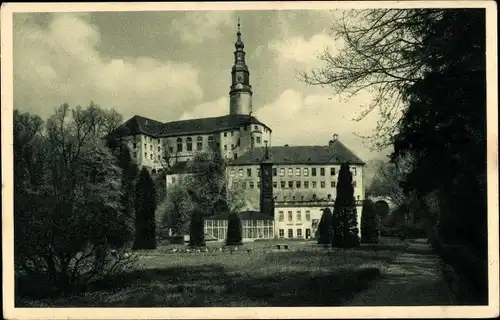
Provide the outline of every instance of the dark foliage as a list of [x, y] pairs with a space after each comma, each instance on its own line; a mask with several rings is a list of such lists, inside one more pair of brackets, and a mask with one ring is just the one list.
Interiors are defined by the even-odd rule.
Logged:
[[204, 215], [200, 208], [195, 208], [192, 212], [191, 216], [190, 229], [190, 238], [189, 245], [195, 247], [204, 246], [206, 245], [205, 241], [204, 232]]
[[330, 209], [329, 208], [325, 208], [318, 226], [318, 244], [330, 244], [332, 240], [332, 213]]
[[136, 186], [136, 190], [135, 209], [136, 213], [135, 226], [135, 240], [133, 248], [137, 250], [144, 249], [156, 249], [156, 222], [155, 218], [156, 202], [156, 193], [153, 181], [149, 172], [146, 168], [142, 168]]
[[226, 244], [229, 245], [241, 245], [242, 243], [242, 225], [241, 220], [238, 214], [239, 213], [234, 212], [229, 215], [228, 220], [228, 227], [227, 231]]
[[357, 213], [354, 195], [354, 188], [352, 184], [352, 174], [349, 168], [349, 164], [346, 163], [341, 165], [337, 186], [337, 196], [335, 200], [333, 215], [333, 236], [332, 245], [336, 247], [343, 247], [345, 248], [359, 246], [359, 241], [357, 221]]
[[370, 200], [365, 200], [363, 203], [362, 213], [361, 220], [361, 243], [377, 243], [379, 234], [379, 220], [375, 213], [374, 207], [374, 203]]

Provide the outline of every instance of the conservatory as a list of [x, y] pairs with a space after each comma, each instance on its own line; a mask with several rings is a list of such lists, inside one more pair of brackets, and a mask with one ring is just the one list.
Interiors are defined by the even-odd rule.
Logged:
[[[242, 226], [242, 235], [243, 241], [251, 241], [257, 239], [270, 239], [274, 238], [274, 218], [266, 214], [256, 211], [245, 211], [239, 213]], [[221, 241], [226, 239], [228, 220], [228, 214], [211, 217], [205, 219], [205, 235], [216, 238]]]

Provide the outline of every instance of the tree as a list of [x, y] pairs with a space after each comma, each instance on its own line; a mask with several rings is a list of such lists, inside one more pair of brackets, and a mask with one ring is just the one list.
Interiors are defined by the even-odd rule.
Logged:
[[122, 252], [124, 242], [123, 231], [126, 227], [123, 223], [123, 209], [120, 204], [121, 190], [121, 171], [112, 155], [98, 134], [106, 123], [101, 113], [94, 112], [92, 105], [87, 108], [77, 107], [73, 110], [65, 103], [44, 124], [39, 117], [26, 113], [14, 112], [14, 126], [15, 188], [14, 195], [15, 259], [16, 271], [22, 271], [22, 276], [35, 277], [28, 285], [40, 284], [44, 287], [54, 286], [64, 289], [101, 278], [126, 266], [128, 261], [120, 254], [114, 257], [110, 256], [109, 249], [114, 248]]
[[334, 203], [333, 222], [333, 238], [332, 245], [339, 247], [352, 247], [358, 245], [359, 243], [357, 220], [357, 213], [354, 195], [354, 188], [352, 184], [352, 174], [350, 171], [349, 164], [345, 163], [340, 166], [337, 188], [337, 196]]
[[192, 211], [190, 225], [190, 240], [189, 245], [194, 247], [205, 246], [204, 220], [204, 214], [198, 207], [194, 207], [196, 208]]
[[212, 216], [218, 214], [229, 214], [230, 211], [238, 211], [244, 204], [244, 198], [242, 198], [240, 189], [234, 190], [228, 190], [226, 172], [227, 164], [225, 160], [221, 157], [220, 152], [214, 151], [215, 152], [198, 153], [190, 164], [190, 169], [193, 174], [187, 179], [185, 185], [188, 192], [193, 200], [206, 217]]
[[318, 244], [330, 244], [332, 240], [332, 214], [330, 209], [329, 208], [325, 208], [324, 210], [323, 208], [323, 213], [318, 226]]
[[153, 182], [148, 170], [144, 166], [140, 172], [136, 187], [136, 195], [135, 204], [136, 218], [135, 229], [136, 231], [135, 236], [134, 249], [156, 249], [156, 221], [155, 217], [156, 203], [156, 193]]
[[335, 17], [332, 29], [334, 38], [340, 41], [334, 48], [342, 48], [333, 54], [327, 50], [318, 57], [325, 65], [309, 72], [299, 71], [301, 80], [312, 85], [329, 86], [333, 89], [335, 94], [342, 94], [350, 98], [362, 92], [368, 92], [374, 94], [372, 101], [367, 105], [362, 107], [360, 114], [355, 120], [360, 121], [368, 114], [377, 110], [381, 116], [372, 135], [364, 138], [370, 139], [373, 148], [379, 149], [392, 145], [392, 139], [397, 131], [399, 117], [406, 107], [402, 100], [405, 88], [421, 78], [423, 72], [427, 67], [430, 56], [421, 54], [422, 47], [429, 45], [422, 42], [422, 33], [428, 29], [429, 22], [440, 20], [446, 10], [438, 9], [368, 9], [364, 10], [346, 10], [339, 17]]
[[361, 243], [377, 243], [378, 241], [379, 230], [378, 229], [378, 218], [375, 213], [374, 207], [374, 203], [370, 200], [364, 200], [363, 204], [361, 222]]
[[124, 209], [124, 221], [127, 227], [126, 236], [129, 240], [133, 240], [135, 232], [135, 188], [139, 172], [138, 166], [132, 158], [129, 148], [126, 144], [120, 144], [117, 150], [115, 150], [115, 154], [118, 164], [122, 171], [122, 175], [121, 179], [122, 185], [122, 190], [121, 203]]
[[238, 213], [234, 212], [232, 212], [228, 217], [228, 226], [226, 240], [226, 244], [229, 245], [241, 245], [242, 243], [242, 227], [241, 220]]
[[165, 206], [164, 212], [161, 213], [162, 226], [171, 230], [172, 234], [176, 236], [187, 234], [189, 231], [188, 227], [189, 227], [191, 216], [194, 206], [184, 185], [182, 184], [178, 184], [168, 188], [166, 199], [164, 202]]

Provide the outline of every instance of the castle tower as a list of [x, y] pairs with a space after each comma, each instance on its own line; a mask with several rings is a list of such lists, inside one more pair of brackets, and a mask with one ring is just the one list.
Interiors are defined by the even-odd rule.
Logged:
[[235, 44], [235, 50], [234, 54], [235, 60], [231, 73], [232, 77], [232, 82], [229, 93], [230, 97], [230, 114], [233, 115], [237, 114], [248, 115], [252, 112], [252, 94], [253, 94], [249, 79], [250, 74], [245, 61], [245, 56], [244, 45], [241, 39], [240, 23], [238, 18], [238, 23], [237, 40]]

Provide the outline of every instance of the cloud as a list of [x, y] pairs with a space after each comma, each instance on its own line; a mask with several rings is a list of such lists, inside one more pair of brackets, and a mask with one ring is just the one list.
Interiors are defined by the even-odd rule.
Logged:
[[362, 103], [367, 97], [360, 96], [348, 102], [343, 102], [339, 99], [323, 94], [313, 94], [305, 95], [295, 90], [287, 89], [280, 94], [275, 101], [262, 107], [256, 111], [256, 116], [273, 130], [272, 137], [272, 145], [276, 146], [285, 144], [296, 145], [327, 145], [333, 134], [337, 133], [341, 141], [356, 154], [364, 160], [373, 155], [363, 146], [362, 141], [354, 133], [365, 135], [372, 133], [375, 127], [378, 116], [375, 112], [371, 113], [364, 119], [358, 122], [352, 120], [357, 114]]
[[185, 120], [198, 118], [215, 117], [221, 116], [229, 114], [229, 99], [226, 95], [216, 100], [199, 104], [188, 110], [190, 111], [185, 111], [180, 118], [180, 120]]
[[221, 33], [221, 28], [230, 26], [235, 28], [236, 24], [231, 11], [189, 11], [184, 18], [173, 20], [172, 24], [174, 31], [179, 34], [183, 42], [193, 44], [199, 44], [205, 41], [216, 39]]
[[319, 33], [321, 34], [316, 34], [309, 39], [306, 39], [302, 36], [297, 36], [285, 38], [281, 40], [273, 40], [268, 43], [268, 49], [275, 54], [275, 58], [278, 63], [287, 64], [291, 61], [306, 64], [308, 65], [313, 64], [318, 61], [318, 56], [324, 53], [325, 49], [331, 51], [334, 47], [335, 42], [332, 37], [325, 33]]
[[87, 15], [75, 14], [53, 14], [51, 21], [45, 29], [25, 17], [16, 18], [14, 32], [14, 107], [32, 111], [44, 116], [50, 115], [54, 108], [65, 102], [71, 105], [86, 104], [91, 100], [106, 108], [115, 108], [126, 117], [138, 114], [166, 121], [179, 116], [182, 105], [200, 100], [203, 96], [203, 91], [198, 81], [199, 71], [189, 63], [180, 63], [166, 60], [162, 61], [146, 57], [127, 59], [120, 57], [104, 58], [98, 50], [101, 37], [98, 29], [90, 23]]

